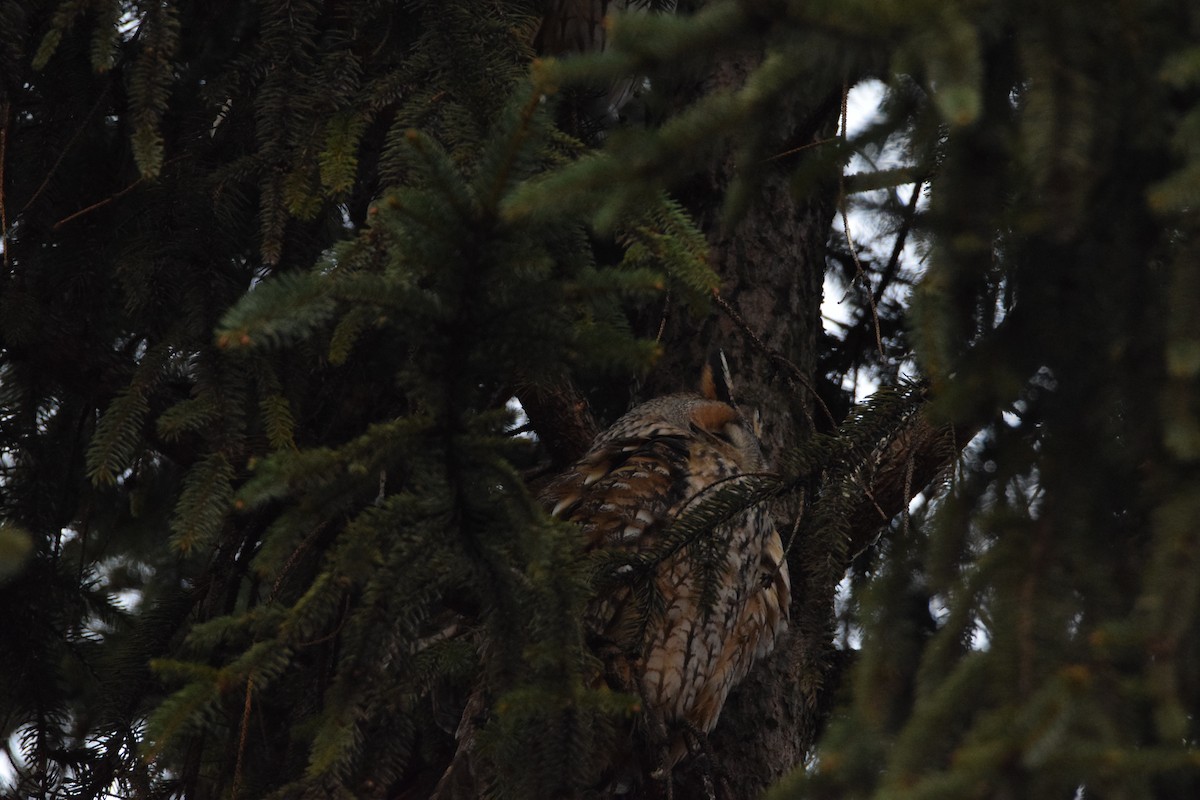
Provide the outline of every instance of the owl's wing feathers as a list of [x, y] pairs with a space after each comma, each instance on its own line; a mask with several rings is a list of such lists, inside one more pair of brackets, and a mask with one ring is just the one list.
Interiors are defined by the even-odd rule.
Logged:
[[585, 549], [616, 546], [636, 549], [648, 530], [661, 525], [670, 511], [686, 498], [687, 486], [684, 476], [687, 465], [688, 444], [683, 433], [655, 430], [653, 436], [614, 441], [608, 447], [593, 449], [573, 469], [549, 486], [544, 496], [553, 516], [579, 523], [585, 532]]
[[760, 579], [755, 591], [748, 601], [744, 618], [748, 628], [760, 628], [763, 632], [756, 642], [754, 660], [767, 656], [772, 650], [778, 636], [786, 626], [789, 617], [790, 599], [790, 579], [783, 543], [777, 531], [773, 531], [773, 535], [767, 537], [761, 556], [759, 567]]
[[[657, 429], [649, 436], [611, 440], [604, 448], [596, 448], [546, 490], [542, 497], [554, 516], [580, 524], [586, 552], [602, 550], [638, 553], [654, 547], [658, 534], [673, 518], [674, 509], [685, 501], [688, 489], [685, 474], [688, 452], [687, 437], [680, 431]], [[643, 594], [641, 603], [633, 592], [652, 587], [631, 585], [616, 574], [613, 587], [594, 600], [585, 613], [589, 632], [601, 650], [631, 654], [642, 649], [649, 613], [662, 606]], [[619, 567], [618, 572], [630, 572], [630, 567]]]
[[[755, 506], [708, 533], [710, 544], [724, 555], [723, 563], [703, 565], [684, 547], [659, 561], [652, 581], [621, 585], [597, 598], [588, 612], [588, 626], [600, 643], [610, 674], [625, 690], [640, 692], [656, 724], [671, 729], [681, 722], [703, 732], [713, 729], [727, 694], [757, 658], [769, 653], [786, 623], [789, 586], [782, 545], [765, 508]], [[698, 397], [671, 396], [640, 406], [599, 437], [587, 455], [548, 487], [541, 498], [555, 516], [580, 524], [587, 550], [601, 549], [649, 553], [664, 545], [661, 535], [681, 512], [720, 480], [763, 468], [756, 444], [732, 405]], [[672, 745], [671, 764], [686, 751]]]

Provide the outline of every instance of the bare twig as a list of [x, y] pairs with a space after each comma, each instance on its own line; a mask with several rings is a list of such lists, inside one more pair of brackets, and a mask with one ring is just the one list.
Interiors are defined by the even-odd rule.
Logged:
[[[866, 288], [866, 295], [873, 322], [878, 351], [881, 357], [884, 355], [879, 319], [875, 299], [851, 233], [847, 209], [847, 195], [845, 185], [845, 170], [839, 176], [838, 208], [843, 225], [846, 242], [856, 268], [856, 277]], [[847, 135], [848, 109], [848, 97], [849, 87], [847, 83], [843, 88], [841, 107], [840, 139], [845, 142]]]
[[910, 507], [912, 496], [912, 484], [914, 468], [914, 457], [912, 453], [908, 454], [904, 479], [903, 496], [904, 500], [901, 515], [901, 532], [903, 536], [907, 536], [909, 530], [910, 516]]
[[143, 176], [128, 186], [105, 199], [88, 206], [65, 217], [56, 222], [51, 228], [56, 231], [68, 223], [76, 219], [92, 212], [113, 202], [127, 194], [146, 180], [146, 176]]
[[668, 287], [664, 301], [663, 309], [660, 321], [656, 336], [655, 343], [661, 343], [669, 317], [671, 298], [671, 293]]
[[108, 96], [111, 87], [111, 83], [105, 87], [77, 129], [45, 176], [42, 182], [17, 214], [19, 214], [30, 208], [46, 188], [65, 157], [70, 152]]
[[791, 148], [764, 159], [762, 163], [769, 163], [786, 157], [792, 155], [825, 145], [839, 141], [835, 136], [834, 138], [828, 138]]
[[231, 792], [232, 800], [237, 800], [243, 772], [243, 763], [252, 705], [253, 673], [247, 677], [243, 712], [239, 732], [238, 748], [235, 763], [235, 768]]
[[874, 293], [874, 300], [877, 304], [881, 302], [885, 291], [899, 271], [899, 261], [914, 220], [917, 205], [924, 180], [918, 180], [913, 185], [913, 190], [905, 210], [900, 229], [893, 244], [893, 249], [887, 265], [882, 274], [880, 282]]
[[5, 185], [5, 169], [7, 149], [7, 141], [10, 122], [10, 104], [6, 101], [0, 109], [0, 247], [3, 251], [3, 263], [6, 268], [9, 264], [10, 258], [8, 240], [8, 227], [4, 189]]
[[301, 555], [315, 540], [318, 535], [325, 529], [322, 525], [314, 529], [305, 538], [291, 553], [280, 570], [274, 582], [270, 593], [267, 599], [267, 606], [272, 605], [278, 594], [284, 579], [291, 570]]
[[[59, 220], [52, 226], [52, 230], [57, 230], [68, 223], [80, 217], [90, 213], [119, 199], [132, 191], [151, 177], [143, 175], [123, 189], [104, 199], [71, 214]], [[178, 156], [163, 162], [163, 168], [182, 160], [185, 156]]]
[[805, 511], [804, 504], [804, 497], [805, 493], [802, 488], [799, 493], [800, 503], [790, 532], [784, 547], [784, 562], [787, 562], [787, 557], [790, 553], [801, 526]]

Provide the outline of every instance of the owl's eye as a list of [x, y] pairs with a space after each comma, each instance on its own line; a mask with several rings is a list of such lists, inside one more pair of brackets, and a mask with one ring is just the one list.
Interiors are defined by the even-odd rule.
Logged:
[[695, 423], [690, 423], [689, 427], [692, 432], [701, 435], [711, 436], [727, 443], [731, 445], [735, 445], [729, 426], [724, 426], [714, 429], [706, 429], [701, 427]]
[[713, 436], [731, 445], [735, 444], [730, 428], [728, 426], [711, 432]]

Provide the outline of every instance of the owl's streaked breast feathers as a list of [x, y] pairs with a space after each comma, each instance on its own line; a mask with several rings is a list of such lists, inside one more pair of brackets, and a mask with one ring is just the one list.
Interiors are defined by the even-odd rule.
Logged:
[[[683, 547], [663, 557], [652, 578], [661, 599], [660, 612], [647, 620], [627, 585], [594, 600], [587, 617], [592, 636], [611, 645], [601, 654], [620, 689], [642, 696], [650, 723], [669, 738], [668, 768], [686, 752], [683, 730], [712, 731], [729, 692], [756, 661], [769, 653], [787, 622], [790, 583], [782, 543], [766, 508], [758, 504], [706, 534], [726, 557], [707, 586], [694, 550]], [[587, 549], [608, 548], [637, 552], [653, 551], [680, 513], [705, 497], [717, 483], [765, 470], [757, 439], [738, 410], [727, 402], [699, 395], [681, 394], [654, 399], [633, 409], [595, 440], [588, 454], [546, 488], [541, 498], [553, 515], [580, 524]], [[627, 642], [630, 627], [641, 631], [640, 641]], [[629, 626], [634, 615], [640, 615], [647, 624]]]

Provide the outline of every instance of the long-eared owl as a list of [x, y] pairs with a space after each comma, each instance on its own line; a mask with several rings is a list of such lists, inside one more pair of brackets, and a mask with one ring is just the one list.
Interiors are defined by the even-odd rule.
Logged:
[[[749, 422], [734, 404], [717, 398], [718, 389], [709, 376], [705, 394], [677, 394], [651, 400], [634, 408], [596, 438], [586, 455], [543, 490], [542, 499], [553, 515], [580, 524], [587, 549], [610, 548], [659, 556], [649, 577], [659, 601], [649, 617], [635, 585], [627, 583], [595, 599], [588, 611], [588, 627], [614, 688], [640, 695], [651, 740], [664, 748], [661, 766], [669, 770], [688, 750], [687, 733], [712, 731], [730, 690], [745, 676], [755, 661], [770, 653], [787, 624], [790, 582], [781, 539], [764, 505], [751, 506], [703, 535], [711, 547], [680, 547], [661, 553], [663, 541], [675, 519], [723, 485], [766, 469], [758, 442]], [[698, 551], [716, 555], [708, 565], [698, 563]]]

